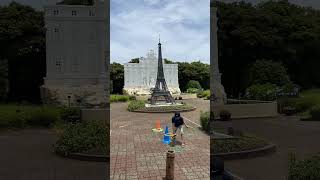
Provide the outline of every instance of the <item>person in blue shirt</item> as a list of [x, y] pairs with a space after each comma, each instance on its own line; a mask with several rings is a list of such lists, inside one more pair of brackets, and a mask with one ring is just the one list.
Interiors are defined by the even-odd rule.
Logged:
[[185, 127], [190, 128], [184, 123], [184, 119], [181, 117], [179, 112], [176, 112], [174, 116], [172, 118], [172, 123], [173, 133], [176, 135], [178, 128], [180, 131], [182, 146], [186, 145], [185, 144], [185, 143], [183, 139], [183, 133], [184, 135], [183, 126], [187, 126]]

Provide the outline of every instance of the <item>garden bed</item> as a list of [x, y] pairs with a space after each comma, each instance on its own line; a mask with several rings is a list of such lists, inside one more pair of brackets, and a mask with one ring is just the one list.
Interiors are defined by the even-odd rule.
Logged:
[[147, 107], [144, 105], [148, 102], [144, 101], [131, 101], [128, 105], [128, 111], [134, 112], [149, 113], [166, 113], [177, 112], [177, 111], [181, 112], [192, 111], [196, 109], [196, 108], [190, 105], [186, 104], [179, 105], [161, 106], [153, 106]]
[[224, 159], [234, 159], [249, 158], [264, 155], [275, 151], [276, 150], [276, 146], [272, 144], [271, 144], [264, 140], [256, 137], [247, 135], [242, 135], [244, 136], [240, 136], [233, 139], [212, 139], [213, 147], [211, 150], [212, 154], [212, 156], [217, 157], [221, 157]]
[[96, 161], [105, 162], [108, 158], [109, 134], [108, 127], [100, 123], [93, 121], [90, 122], [84, 122], [76, 124], [71, 124], [66, 126], [61, 134], [59, 138], [52, 148], [54, 148], [54, 152], [61, 156], [76, 159], [90, 161]]

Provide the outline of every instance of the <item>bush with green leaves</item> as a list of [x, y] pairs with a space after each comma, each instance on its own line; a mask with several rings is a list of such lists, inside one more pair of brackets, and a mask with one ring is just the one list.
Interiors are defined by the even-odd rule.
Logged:
[[200, 121], [201, 127], [204, 131], [209, 132], [210, 132], [210, 112], [202, 112], [201, 110], [200, 115]]
[[286, 107], [293, 107], [295, 108], [297, 112], [304, 112], [309, 111], [312, 107], [316, 105], [318, 103], [311, 98], [305, 98], [301, 97], [297, 98], [288, 98], [284, 97], [286, 98], [280, 98], [278, 99], [278, 103], [279, 107], [283, 108]]
[[200, 91], [197, 93], [197, 97], [200, 98], [206, 98], [210, 97], [210, 90], [206, 90], [204, 91]]
[[257, 60], [257, 61], [253, 63], [249, 71], [250, 77], [250, 84], [265, 84], [269, 83], [274, 84], [278, 86], [282, 86], [290, 82], [289, 77], [285, 68], [281, 63], [272, 61], [270, 60]]
[[320, 106], [318, 105], [319, 106], [315, 106], [311, 108], [309, 114], [310, 112], [311, 117], [313, 120], [317, 120], [320, 121]]
[[199, 92], [199, 89], [193, 88], [188, 88], [187, 91], [187, 93], [194, 94]]
[[128, 105], [127, 110], [131, 112], [142, 108], [146, 106], [145, 105], [146, 102], [142, 100], [133, 100], [135, 101], [130, 101]]
[[199, 82], [195, 80], [190, 80], [187, 84], [187, 89], [192, 88], [197, 89], [201, 89], [201, 86]]
[[268, 83], [266, 84], [256, 84], [251, 86], [246, 89], [246, 98], [254, 100], [267, 101], [272, 101], [277, 99], [276, 92], [278, 89], [278, 87], [277, 86], [273, 84]]
[[95, 152], [95, 150], [104, 151], [98, 154], [107, 154], [107, 150], [109, 143], [109, 130], [107, 126], [100, 123], [93, 121], [89, 122], [84, 122], [75, 124], [71, 124], [67, 125], [63, 132], [55, 144], [53, 148], [56, 153], [65, 156], [71, 153], [78, 153]]
[[38, 106], [26, 105], [22, 106], [14, 105], [0, 105], [0, 128], [23, 128], [27, 126], [39, 126], [48, 127], [53, 124], [59, 120], [59, 113], [58, 108], [54, 107], [46, 107]]
[[26, 124], [31, 126], [35, 126], [48, 127], [52, 125], [56, 122], [58, 121], [59, 117], [58, 113], [56, 111], [48, 109], [38, 109], [38, 110], [31, 112], [29, 116], [26, 117]]
[[289, 163], [289, 169], [288, 180], [315, 180], [320, 179], [320, 155], [318, 154], [307, 158], [303, 160], [297, 160], [294, 154], [290, 156]]
[[74, 107], [65, 107], [60, 110], [60, 115], [61, 121], [62, 119], [65, 123], [66, 122], [80, 121], [81, 112], [80, 108]]
[[114, 94], [110, 96], [110, 102], [126, 102], [135, 98], [134, 96], [124, 95], [116, 95]]

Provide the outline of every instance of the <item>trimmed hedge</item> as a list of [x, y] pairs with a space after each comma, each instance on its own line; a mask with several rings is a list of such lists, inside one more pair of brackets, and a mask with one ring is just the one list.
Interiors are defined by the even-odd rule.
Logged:
[[71, 153], [79, 153], [94, 152], [100, 154], [107, 154], [107, 150], [109, 145], [109, 129], [105, 125], [98, 123], [94, 121], [84, 122], [76, 124], [70, 124], [66, 127], [53, 147], [55, 152], [58, 154], [65, 156], [69, 155]]
[[124, 95], [120, 95], [112, 94], [110, 97], [110, 102], [124, 102], [136, 100], [136, 97], [134, 96]]

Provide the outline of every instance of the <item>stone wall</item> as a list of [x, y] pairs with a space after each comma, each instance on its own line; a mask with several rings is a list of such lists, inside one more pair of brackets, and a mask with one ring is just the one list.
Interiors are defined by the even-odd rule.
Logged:
[[51, 104], [69, 106], [73, 106], [94, 107], [106, 107], [109, 101], [109, 99], [107, 95], [107, 91], [102, 87], [104, 86], [95, 85], [97, 86], [92, 85], [91, 86], [73, 87], [64, 87], [42, 86], [41, 89], [41, 94], [42, 100], [44, 104]]

